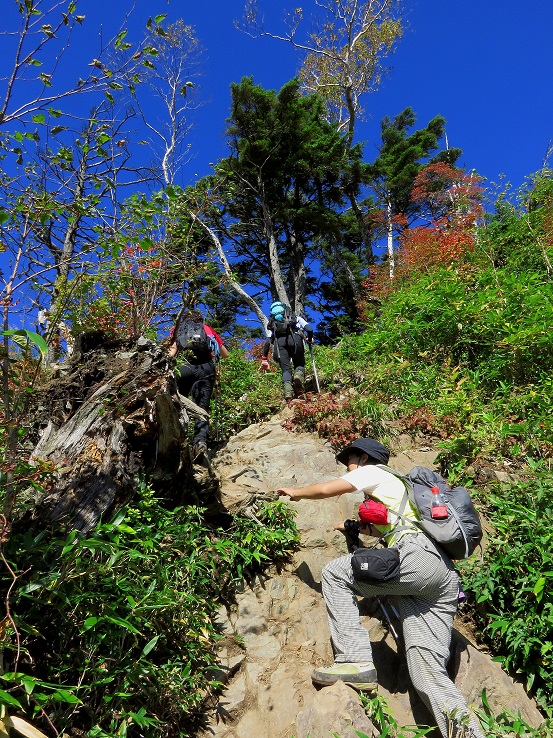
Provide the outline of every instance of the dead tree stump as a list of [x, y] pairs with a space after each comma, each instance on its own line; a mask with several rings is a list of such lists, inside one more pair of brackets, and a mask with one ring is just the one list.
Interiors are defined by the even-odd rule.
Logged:
[[57, 470], [55, 487], [40, 501], [35, 513], [43, 520], [60, 522], [83, 533], [89, 531], [98, 521], [132, 498], [136, 491], [140, 473], [145, 472], [158, 494], [175, 504], [186, 501], [187, 493], [194, 489], [191, 454], [185, 429], [189, 414], [206, 413], [191, 402], [178, 395], [171, 360], [164, 349], [148, 339], [140, 338], [135, 344], [101, 343], [85, 353], [79, 350], [71, 361], [56, 368], [34, 398], [34, 415], [41, 427], [40, 438], [32, 453], [32, 458], [52, 462]]

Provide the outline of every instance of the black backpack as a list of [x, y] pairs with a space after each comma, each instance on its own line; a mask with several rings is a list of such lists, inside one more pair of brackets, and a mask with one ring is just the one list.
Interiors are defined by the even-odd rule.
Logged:
[[209, 357], [211, 352], [210, 340], [206, 332], [202, 320], [189, 317], [185, 317], [178, 324], [175, 337], [176, 344], [178, 349], [184, 351], [191, 351], [196, 357]]
[[277, 321], [272, 315], [268, 326], [272, 333], [277, 337], [281, 337], [286, 336], [295, 332], [297, 325], [297, 318], [290, 308], [285, 306], [284, 317], [283, 321]]
[[[483, 535], [480, 517], [472, 502], [468, 490], [463, 487], [452, 488], [438, 473], [421, 466], [414, 467], [405, 475], [380, 464], [376, 466], [393, 474], [405, 483], [406, 493], [397, 517], [410, 525], [415, 524], [441, 547], [451, 559], [464, 559], [469, 557], [480, 543]], [[444, 519], [435, 519], [431, 517], [432, 487], [438, 487], [448, 511], [448, 517]], [[415, 523], [403, 517], [403, 512], [408, 499], [420, 516], [420, 520]]]

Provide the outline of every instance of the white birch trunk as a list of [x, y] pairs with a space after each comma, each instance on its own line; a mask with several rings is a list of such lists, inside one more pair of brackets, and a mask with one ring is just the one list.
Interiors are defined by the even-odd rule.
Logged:
[[393, 233], [392, 210], [391, 203], [388, 198], [387, 205], [387, 249], [389, 261], [389, 267], [390, 281], [394, 278], [395, 263], [393, 245]]
[[218, 253], [221, 264], [230, 284], [237, 293], [252, 310], [258, 318], [266, 334], [268, 320], [262, 310], [255, 301], [245, 290], [239, 282], [234, 277], [229, 263], [220, 241], [216, 235], [209, 226], [202, 221], [196, 214], [190, 211], [191, 218], [205, 230], [213, 242]]

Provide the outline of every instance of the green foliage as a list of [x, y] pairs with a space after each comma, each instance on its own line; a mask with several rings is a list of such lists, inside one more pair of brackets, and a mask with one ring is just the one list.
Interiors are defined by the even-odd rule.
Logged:
[[[361, 695], [361, 701], [367, 715], [380, 732], [380, 738], [421, 738], [431, 732], [433, 728], [426, 726], [400, 726], [397, 722], [387, 703], [386, 699], [379, 695], [371, 698]], [[355, 731], [360, 738], [369, 738], [363, 732]]]
[[[384, 208], [390, 203], [394, 215], [401, 214], [405, 216], [416, 214], [418, 205], [412, 200], [411, 193], [416, 176], [431, 153], [435, 152], [443, 135], [446, 121], [442, 116], [437, 116], [430, 121], [425, 128], [409, 133], [416, 121], [416, 115], [410, 106], [392, 119], [387, 116], [381, 121], [381, 144], [378, 156], [370, 167], [372, 184]], [[441, 160], [453, 165], [462, 152], [458, 149], [451, 149], [440, 152], [432, 161]]]
[[35, 332], [24, 329], [18, 329], [16, 330], [8, 330], [0, 331], [0, 336], [6, 336], [11, 338], [18, 346], [24, 350], [27, 350], [30, 343], [38, 348], [42, 355], [46, 354], [48, 349], [43, 337]]
[[494, 530], [487, 545], [484, 564], [478, 558], [464, 565], [470, 575], [466, 577], [467, 586], [475, 593], [484, 632], [507, 670], [524, 678], [527, 689], [532, 690], [542, 705], [551, 704], [553, 695], [553, 560], [553, 481], [550, 476], [536, 470], [531, 480], [503, 488], [501, 492], [489, 495], [487, 499], [488, 515], [493, 522]]
[[259, 362], [243, 349], [231, 349], [229, 357], [220, 362], [221, 376], [212, 403], [212, 423], [218, 420], [225, 436], [240, 430], [250, 424], [267, 418], [280, 408], [282, 400], [280, 372], [274, 364], [275, 370], [264, 374], [259, 371]]
[[550, 719], [546, 720], [537, 728], [533, 728], [524, 721], [520, 715], [520, 712], [516, 715], [507, 710], [503, 710], [500, 714], [494, 714], [489, 704], [485, 690], [484, 689], [481, 696], [483, 709], [475, 711], [486, 736], [490, 738], [549, 738], [553, 726]]
[[417, 360], [420, 355], [427, 355], [431, 362], [440, 361], [440, 356], [481, 372], [480, 380], [491, 386], [500, 381], [515, 381], [520, 383], [531, 381], [553, 366], [553, 340], [549, 327], [553, 318], [553, 283], [538, 274], [529, 274], [521, 281], [520, 274], [513, 274], [510, 269], [499, 272], [491, 270], [454, 270], [438, 269], [427, 275], [422, 276], [391, 296], [385, 307], [382, 322], [383, 349], [389, 352], [397, 352], [409, 360]]
[[[481, 696], [483, 708], [474, 710], [488, 738], [549, 738], [551, 728], [551, 721], [546, 721], [538, 728], [533, 728], [524, 721], [519, 714], [515, 715], [507, 710], [495, 715], [489, 704], [485, 689]], [[397, 722], [386, 701], [382, 696], [378, 695], [372, 699], [361, 695], [364, 710], [380, 732], [380, 738], [419, 738], [432, 732], [434, 728], [426, 726], [400, 726]], [[458, 738], [470, 738], [471, 732], [466, 724], [459, 727]], [[368, 738], [364, 733], [356, 731], [359, 738]]]
[[[119, 513], [113, 521], [99, 525], [91, 536], [85, 539], [72, 532], [63, 540], [44, 531], [38, 535], [15, 532], [5, 552], [14, 576], [3, 570], [4, 589], [11, 585], [11, 626], [3, 631], [4, 669], [0, 702], [14, 707], [15, 699], [28, 716], [38, 721], [44, 709], [61, 732], [69, 726], [82, 728], [95, 738], [131, 734], [153, 736], [163, 731], [176, 736], [186, 735], [205, 698], [219, 687], [213, 676], [219, 635], [214, 616], [222, 601], [230, 601], [234, 584], [270, 562], [285, 557], [298, 541], [289, 506], [279, 503], [266, 505], [256, 512], [257, 521], [247, 517], [235, 517], [228, 531], [208, 527], [199, 508], [189, 507], [170, 511], [162, 507], [145, 485], [140, 500]], [[140, 733], [131, 733], [134, 725]]]
[[321, 256], [321, 244], [331, 241], [335, 245], [341, 234], [341, 212], [344, 201], [343, 183], [346, 178], [353, 192], [358, 188], [360, 147], [349, 148], [335, 126], [324, 120], [324, 105], [317, 95], [300, 96], [298, 80], [289, 81], [278, 93], [254, 84], [252, 78], [244, 78], [240, 83], [231, 85], [232, 102], [228, 128], [229, 155], [217, 163], [215, 175], [199, 185], [209, 193], [199, 204], [211, 227], [218, 233], [237, 280], [273, 292], [287, 292], [287, 302], [295, 309], [297, 302], [303, 306], [305, 299], [306, 281], [313, 258]]

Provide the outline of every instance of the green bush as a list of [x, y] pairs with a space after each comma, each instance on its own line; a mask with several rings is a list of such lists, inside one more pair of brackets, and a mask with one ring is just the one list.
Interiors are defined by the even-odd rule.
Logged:
[[222, 432], [227, 436], [239, 431], [248, 425], [266, 419], [280, 408], [282, 401], [279, 371], [274, 371], [264, 374], [259, 371], [259, 361], [249, 357], [248, 352], [241, 350], [232, 350], [227, 359], [221, 360], [220, 395], [215, 394], [212, 403], [212, 429], [217, 420], [217, 412], [220, 416], [219, 421]]
[[201, 508], [191, 507], [166, 510], [145, 486], [140, 501], [120, 512], [113, 521], [99, 525], [90, 537], [80, 538], [74, 531], [63, 540], [43, 532], [39, 536], [14, 532], [6, 551], [14, 579], [3, 569], [4, 592], [11, 586], [12, 627], [3, 630], [4, 669], [0, 699], [13, 714], [14, 707], [38, 722], [46, 714], [61, 733], [70, 725], [92, 736], [139, 735], [187, 735], [205, 699], [218, 685], [212, 678], [216, 644], [219, 637], [213, 618], [222, 601], [231, 598], [234, 584], [269, 563], [285, 557], [298, 542], [290, 507], [278, 502], [263, 506], [257, 513], [259, 523], [248, 517], [235, 517], [229, 530], [213, 529], [204, 522]]
[[507, 671], [524, 678], [527, 689], [532, 690], [541, 706], [553, 705], [553, 480], [550, 475], [536, 471], [531, 480], [503, 487], [500, 493], [489, 495], [487, 501], [488, 515], [495, 526], [482, 562], [477, 557], [464, 565], [466, 588], [474, 592], [478, 606], [476, 614], [493, 651], [498, 654]]

